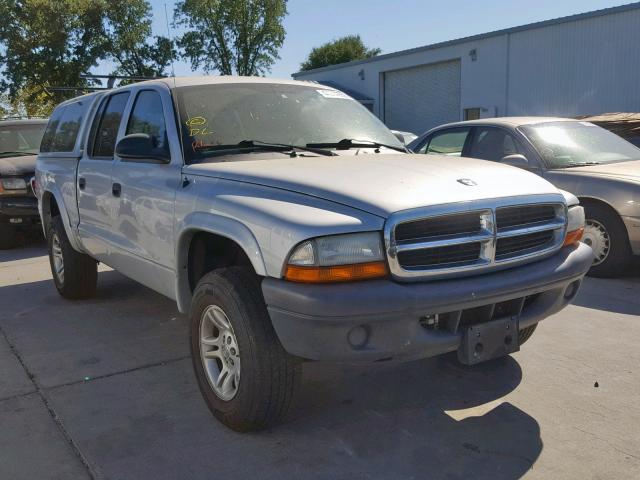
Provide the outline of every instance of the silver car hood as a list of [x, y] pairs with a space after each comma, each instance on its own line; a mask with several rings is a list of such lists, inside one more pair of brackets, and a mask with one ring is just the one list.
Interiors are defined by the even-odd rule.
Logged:
[[311, 157], [283, 158], [279, 156], [261, 160], [245, 160], [197, 164], [185, 166], [184, 173], [258, 184], [305, 194], [350, 206], [383, 217], [395, 212], [418, 207], [491, 198], [558, 193], [557, 189], [547, 181], [533, 174], [520, 169], [482, 160], [434, 155], [373, 154], [369, 155], [349, 155], [330, 157]]
[[632, 160], [634, 161], [629, 161], [579, 167], [565, 169], [553, 170], [556, 172], [569, 175], [573, 173], [583, 174], [612, 177], [640, 182], [640, 160]]

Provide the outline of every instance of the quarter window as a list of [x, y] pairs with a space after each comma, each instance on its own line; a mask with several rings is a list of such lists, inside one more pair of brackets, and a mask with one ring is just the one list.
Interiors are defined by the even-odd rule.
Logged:
[[461, 156], [469, 133], [469, 128], [460, 128], [462, 129], [449, 130], [442, 132], [435, 133], [431, 138], [431, 139], [420, 153], [447, 155], [448, 156]]
[[76, 141], [83, 117], [86, 113], [90, 101], [80, 101], [66, 105], [55, 111], [50, 120], [45, 131], [41, 145], [41, 152], [70, 152], [74, 150]]
[[105, 105], [95, 118], [92, 137], [93, 141], [92, 156], [97, 157], [107, 157], [112, 158], [114, 153], [117, 136], [124, 109], [127, 103], [129, 96], [129, 92], [123, 92], [111, 96], [104, 100]]
[[162, 101], [158, 92], [149, 90], [144, 90], [139, 93], [136, 99], [128, 124], [126, 134], [131, 134], [142, 133], [152, 135], [155, 147], [159, 153], [166, 153], [169, 151], [167, 137]]

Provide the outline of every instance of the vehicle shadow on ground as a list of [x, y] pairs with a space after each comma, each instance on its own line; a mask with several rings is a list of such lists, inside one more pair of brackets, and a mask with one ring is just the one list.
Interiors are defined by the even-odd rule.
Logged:
[[31, 232], [21, 232], [16, 240], [16, 244], [13, 248], [0, 250], [0, 264], [4, 262], [20, 260], [47, 255], [45, 239], [39, 231], [35, 231]]
[[590, 277], [586, 277], [581, 287], [580, 291], [572, 303], [578, 306], [629, 315], [640, 315], [640, 277], [629, 276], [615, 279], [603, 279]]
[[374, 467], [366, 467], [381, 478], [519, 478], [531, 468], [543, 449], [539, 425], [535, 419], [515, 406], [500, 399], [518, 386], [522, 378], [521, 368], [514, 358], [507, 357], [472, 367], [461, 366], [453, 354], [444, 357], [397, 365], [343, 366], [305, 363], [304, 381], [285, 429], [295, 434], [300, 442], [305, 442], [311, 432], [322, 432], [333, 437], [337, 451]]

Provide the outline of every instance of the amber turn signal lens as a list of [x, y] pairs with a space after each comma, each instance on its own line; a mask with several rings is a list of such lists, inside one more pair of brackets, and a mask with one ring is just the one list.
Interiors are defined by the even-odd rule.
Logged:
[[564, 243], [564, 246], [572, 245], [578, 242], [582, 239], [584, 232], [584, 228], [579, 228], [579, 229], [569, 232], [566, 235]]
[[387, 272], [386, 262], [372, 262], [357, 264], [320, 267], [316, 266], [304, 266], [288, 265], [286, 271], [285, 278], [290, 281], [306, 283], [320, 283], [341, 282], [380, 278], [386, 276]]

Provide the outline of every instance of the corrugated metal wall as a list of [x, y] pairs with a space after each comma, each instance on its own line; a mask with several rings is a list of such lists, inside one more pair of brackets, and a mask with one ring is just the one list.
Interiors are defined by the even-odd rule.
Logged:
[[392, 71], [384, 73], [384, 120], [389, 128], [403, 131], [422, 132], [443, 123], [460, 120], [460, 61], [456, 60]]
[[616, 111], [640, 111], [640, 9], [616, 14], [587, 19], [514, 33], [508, 37], [508, 115], [548, 115], [571, 116]]

